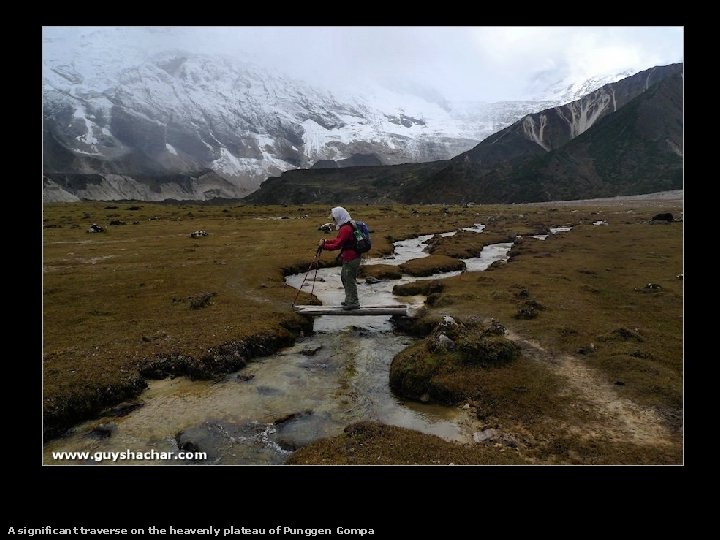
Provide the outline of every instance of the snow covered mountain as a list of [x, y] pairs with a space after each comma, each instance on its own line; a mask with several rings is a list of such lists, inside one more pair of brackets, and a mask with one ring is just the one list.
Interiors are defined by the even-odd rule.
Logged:
[[548, 102], [456, 103], [440, 102], [376, 86], [365, 86], [353, 95], [337, 95], [235, 58], [194, 54], [176, 50], [149, 55], [139, 46], [119, 56], [104, 28], [79, 33], [67, 47], [53, 41], [61, 38], [44, 35], [43, 80], [44, 200], [106, 199], [207, 199], [217, 197], [241, 197], [255, 190], [264, 179], [290, 169], [311, 167], [314, 163], [350, 160], [357, 155], [374, 155], [380, 163], [422, 162], [453, 157], [526, 114], [549, 106]]
[[534, 101], [546, 101], [555, 102], [555, 104], [563, 104], [578, 100], [584, 96], [604, 86], [624, 79], [638, 72], [638, 70], [626, 70], [621, 72], [600, 74], [586, 78], [579, 78], [572, 76], [568, 76], [555, 80], [547, 80], [549, 74], [541, 74], [537, 75], [531, 93]]
[[[525, 116], [569, 100], [561, 97], [569, 92], [588, 92], [603, 84], [603, 78], [556, 88], [551, 85], [542, 94], [545, 99], [491, 103], [475, 102], [452, 102], [410, 85], [393, 89], [367, 84], [341, 95], [259, 67], [240, 57], [195, 54], [180, 50], [157, 51], [151, 39], [161, 40], [168, 29], [131, 27], [113, 28], [78, 29], [74, 35], [43, 32], [43, 135], [44, 193], [45, 201], [88, 199], [188, 199], [203, 200], [218, 197], [242, 197], [254, 191], [267, 178], [295, 168], [346, 166], [358, 163], [395, 164], [450, 159]], [[113, 45], [119, 38], [135, 46], [121, 49]]]

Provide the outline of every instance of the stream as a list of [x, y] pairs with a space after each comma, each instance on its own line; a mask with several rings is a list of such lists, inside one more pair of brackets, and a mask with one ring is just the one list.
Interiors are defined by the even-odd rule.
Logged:
[[[185, 449], [197, 449], [207, 452], [207, 459], [198, 462], [212, 464], [283, 464], [295, 449], [320, 438], [337, 435], [350, 423], [362, 420], [373, 420], [437, 435], [447, 440], [472, 441], [472, 434], [464, 421], [467, 412], [459, 408], [406, 401], [394, 395], [389, 388], [389, 366], [394, 356], [413, 342], [415, 338], [394, 334], [390, 316], [316, 316], [313, 335], [298, 339], [295, 345], [270, 356], [253, 359], [243, 370], [229, 374], [220, 381], [192, 381], [184, 377], [148, 381], [148, 387], [137, 399], [144, 405], [123, 417], [96, 419], [78, 424], [63, 437], [49, 442], [44, 447], [44, 464], [159, 464], [184, 464], [192, 461], [168, 459], [162, 453], [179, 453], [178, 439]], [[404, 275], [402, 279], [358, 284], [359, 303], [422, 305], [426, 297], [395, 297], [392, 293], [393, 285], [419, 280], [451, 277], [460, 272], [448, 272], [420, 278]], [[424, 235], [395, 243], [393, 256], [364, 260], [364, 265], [381, 264], [399, 265], [412, 259], [428, 256], [425, 243], [434, 235]], [[344, 296], [339, 267], [319, 269], [313, 293], [326, 305], [338, 305]], [[507, 259], [512, 243], [487, 245], [475, 258], [465, 259], [467, 271], [482, 271], [495, 261]], [[113, 461], [110, 452], [128, 452], [147, 453], [142, 458]], [[52, 452], [88, 452], [88, 456], [76, 456], [72, 459], [55, 459]], [[302, 284], [305, 273], [286, 277], [287, 283], [297, 288]], [[467, 230], [481, 233], [485, 225], [477, 224]], [[311, 273], [303, 289], [309, 292], [313, 282]]]

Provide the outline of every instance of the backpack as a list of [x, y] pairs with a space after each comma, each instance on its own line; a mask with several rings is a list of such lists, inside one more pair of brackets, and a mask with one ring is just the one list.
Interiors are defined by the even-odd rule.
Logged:
[[371, 249], [370, 231], [366, 223], [362, 221], [351, 222], [353, 228], [356, 246], [354, 250], [358, 253], [365, 253]]

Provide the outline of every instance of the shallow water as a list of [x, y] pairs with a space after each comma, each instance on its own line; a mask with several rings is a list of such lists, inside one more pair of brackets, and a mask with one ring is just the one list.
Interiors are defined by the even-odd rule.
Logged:
[[[142, 407], [121, 418], [96, 419], [76, 426], [66, 437], [49, 442], [44, 449], [45, 463], [97, 463], [91, 459], [53, 460], [52, 451], [120, 452], [124, 451], [143, 452], [153, 449], [159, 452], [179, 451], [176, 435], [182, 432], [181, 442], [189, 441], [209, 454], [204, 463], [233, 464], [282, 464], [293, 450], [317, 439], [338, 434], [351, 422], [370, 419], [437, 435], [447, 440], [467, 441], [472, 434], [464, 432], [459, 421], [464, 413], [459, 408], [409, 402], [395, 396], [389, 389], [389, 367], [393, 357], [415, 340], [393, 334], [389, 316], [322, 316], [315, 319], [313, 336], [302, 338], [294, 345], [274, 355], [253, 360], [247, 367], [216, 382], [194, 381], [184, 378], [149, 381], [149, 388], [139, 397]], [[392, 292], [393, 285], [424, 279], [447, 278], [460, 272], [451, 272], [422, 278], [405, 276], [400, 280], [388, 280], [373, 284], [358, 283], [360, 303], [423, 305], [424, 297], [395, 297]], [[338, 305], [344, 296], [339, 267], [318, 270], [314, 293], [325, 305]], [[427, 255], [424, 244], [432, 234], [396, 243], [394, 258], [370, 259], [363, 264], [396, 264]], [[488, 245], [478, 257], [466, 260], [468, 271], [482, 271], [496, 260], [506, 260], [511, 243]], [[184, 461], [144, 459], [117, 461], [126, 464], [159, 463], [180, 464]], [[111, 436], [103, 437], [92, 430], [99, 424], [110, 425]], [[303, 281], [304, 273], [287, 277], [288, 284], [298, 288]], [[483, 226], [479, 224], [466, 230], [482, 231]]]

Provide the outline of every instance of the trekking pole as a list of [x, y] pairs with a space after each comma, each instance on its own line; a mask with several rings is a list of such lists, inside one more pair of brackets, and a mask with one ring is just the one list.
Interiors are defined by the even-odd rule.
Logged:
[[322, 247], [318, 247], [315, 257], [310, 264], [302, 282], [299, 288], [293, 301], [292, 306], [294, 307], [301, 291], [307, 279], [307, 277], [313, 266], [315, 266], [315, 271], [312, 288], [310, 294], [312, 295], [314, 291], [314, 288], [318, 270], [319, 268], [319, 258], [322, 251]]

